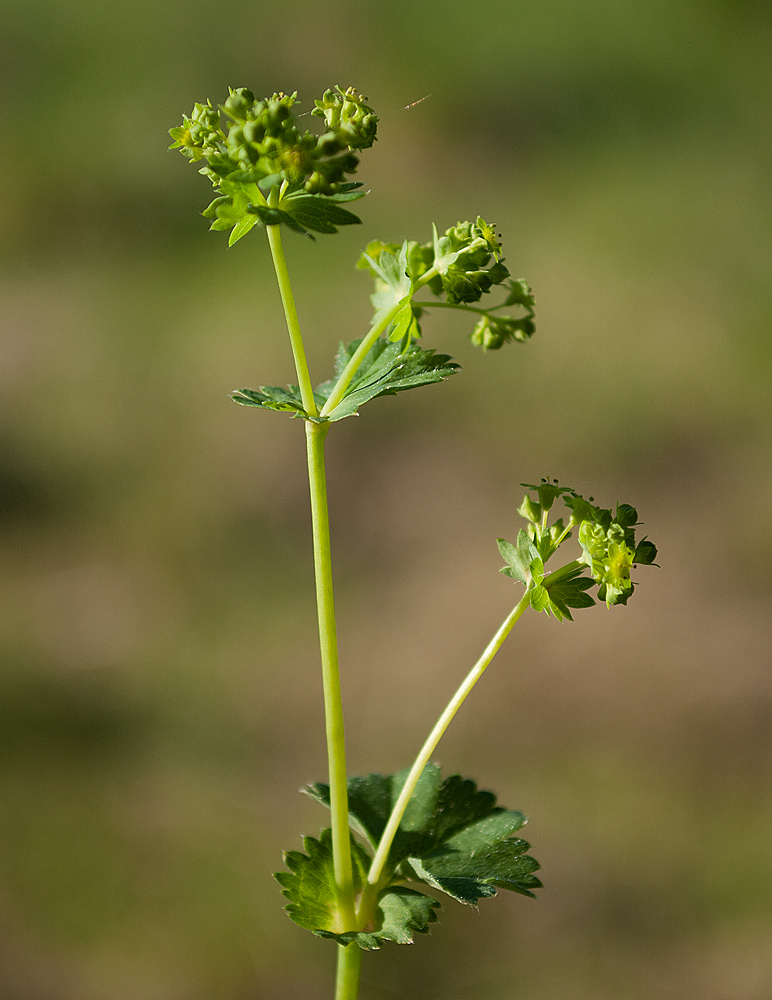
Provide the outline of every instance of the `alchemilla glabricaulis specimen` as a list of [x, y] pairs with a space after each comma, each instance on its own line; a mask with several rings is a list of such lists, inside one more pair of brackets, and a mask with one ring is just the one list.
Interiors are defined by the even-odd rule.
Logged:
[[[472, 905], [504, 888], [530, 897], [541, 885], [528, 843], [518, 835], [527, 817], [497, 804], [496, 796], [457, 774], [444, 778], [431, 758], [448, 725], [520, 617], [530, 608], [562, 621], [600, 601], [609, 607], [626, 604], [633, 593], [632, 567], [654, 564], [657, 549], [648, 539], [636, 540], [637, 511], [626, 503], [607, 510], [551, 479], [529, 486], [518, 512], [526, 522], [513, 541], [498, 539], [504, 573], [519, 587], [518, 600], [449, 702], [410, 767], [393, 775], [347, 776], [334, 606], [323, 443], [334, 422], [357, 414], [371, 400], [444, 380], [460, 368], [450, 356], [422, 347], [421, 324], [430, 308], [451, 309], [469, 314], [472, 343], [487, 352], [530, 339], [534, 332], [534, 298], [528, 283], [509, 274], [495, 226], [480, 218], [456, 223], [424, 240], [369, 241], [357, 265], [374, 279], [372, 324], [364, 336], [338, 346], [332, 377], [313, 388], [282, 244], [283, 227], [312, 239], [362, 221], [346, 206], [366, 195], [360, 182], [351, 180], [362, 152], [376, 141], [377, 115], [355, 88], [327, 90], [311, 111], [320, 128], [303, 131], [296, 122], [296, 94], [278, 93], [258, 101], [248, 89], [231, 90], [223, 105], [198, 104], [171, 133], [173, 143], [212, 183], [217, 195], [203, 213], [215, 231], [229, 231], [229, 246], [256, 228], [265, 230], [283, 304], [298, 384], [234, 391], [233, 400], [246, 406], [284, 412], [303, 421], [306, 433], [318, 618], [329, 768], [328, 781], [310, 784], [306, 793], [330, 811], [331, 825], [284, 856], [286, 869], [276, 875], [295, 923], [337, 944], [336, 1000], [357, 998], [362, 955], [387, 943], [409, 944], [436, 920], [441, 898]], [[579, 543], [572, 556], [560, 557], [570, 542]]]

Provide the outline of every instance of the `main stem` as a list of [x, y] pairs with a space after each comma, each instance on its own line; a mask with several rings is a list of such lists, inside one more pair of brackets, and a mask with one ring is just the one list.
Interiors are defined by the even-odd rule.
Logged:
[[530, 605], [530, 595], [527, 591], [499, 628], [480, 657], [448, 703], [418, 754], [390, 816], [368, 874], [368, 882], [362, 898], [358, 916], [361, 921], [374, 904], [380, 887], [379, 882], [394, 838], [408, 804], [422, 773], [453, 718], [496, 654], [514, 625]]
[[311, 382], [298, 318], [283, 249], [279, 225], [267, 225], [266, 229], [285, 314], [303, 407], [310, 416], [317, 416], [318, 412]]
[[335, 1000], [357, 1000], [363, 952], [355, 943], [348, 946], [338, 945], [338, 960], [337, 967]]
[[355, 925], [354, 896], [348, 816], [346, 756], [333, 592], [324, 452], [324, 441], [330, 425], [306, 421], [308, 467], [312, 516], [316, 593], [322, 669], [326, 733], [328, 756], [334, 868], [338, 899], [338, 910], [341, 923], [340, 931], [353, 930]]
[[[312, 518], [316, 591], [322, 668], [329, 778], [333, 857], [339, 926], [340, 931], [356, 929], [356, 915], [349, 832], [344, 722], [341, 692], [334, 607], [324, 451], [324, 443], [330, 424], [306, 421], [307, 449]], [[338, 945], [335, 1000], [357, 1000], [362, 957], [362, 950], [356, 945], [344, 946]]]
[[[312, 519], [314, 561], [329, 773], [333, 856], [340, 932], [355, 929], [355, 911], [348, 812], [345, 740], [334, 606], [324, 451], [324, 443], [330, 424], [306, 420], [308, 470]], [[317, 416], [318, 412], [314, 398], [301, 333], [282, 245], [279, 225], [268, 225], [266, 229], [282, 300], [304, 407], [310, 415]]]

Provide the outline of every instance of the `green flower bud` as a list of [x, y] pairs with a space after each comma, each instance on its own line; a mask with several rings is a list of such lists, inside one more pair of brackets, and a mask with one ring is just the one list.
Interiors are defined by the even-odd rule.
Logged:
[[325, 177], [316, 169], [308, 178], [305, 183], [304, 188], [307, 192], [312, 194], [325, 193], [328, 191], [329, 185]]
[[476, 324], [470, 336], [470, 340], [473, 345], [482, 347], [484, 351], [491, 350], [499, 350], [504, 344], [506, 339], [501, 332], [491, 321], [491, 317], [487, 316], [483, 316]]
[[240, 133], [245, 141], [249, 143], [258, 143], [262, 142], [265, 136], [265, 124], [260, 120], [252, 120], [245, 123], [241, 129]]
[[609, 522], [610, 511], [597, 508], [596, 513], [598, 518], [597, 522], [583, 521], [579, 531], [579, 540], [584, 552], [582, 559], [590, 568], [593, 577], [599, 585], [599, 595], [609, 606], [626, 602], [633, 590], [630, 572], [634, 562], [635, 549], [628, 542], [635, 540], [629, 537], [630, 533], [624, 526], [614, 521]]
[[532, 500], [530, 496], [526, 494], [518, 510], [519, 513], [533, 524], [538, 524], [541, 518], [542, 510], [540, 505]]
[[490, 314], [482, 317], [476, 324], [470, 338], [472, 343], [478, 346], [482, 346], [484, 350], [493, 350], [498, 349], [511, 340], [526, 341], [535, 331], [535, 325], [531, 319], [518, 319]]
[[243, 122], [247, 120], [248, 114], [255, 100], [254, 94], [246, 88], [240, 88], [236, 89], [230, 89], [229, 96], [223, 105], [223, 110], [234, 120]]
[[525, 280], [521, 279], [511, 280], [509, 287], [510, 291], [505, 303], [506, 306], [515, 305], [520, 305], [532, 312], [535, 306], [535, 299], [531, 288]]
[[339, 87], [325, 91], [321, 100], [316, 102], [313, 114], [324, 118], [328, 129], [337, 133], [344, 144], [351, 149], [359, 149], [370, 148], [376, 139], [378, 117], [366, 103], [366, 98], [356, 93], [356, 88], [350, 87], [344, 91]]
[[556, 483], [551, 483], [549, 480], [543, 479], [537, 488], [537, 491], [542, 509], [548, 511], [552, 508], [554, 501], [565, 491]]
[[321, 156], [333, 156], [344, 150], [344, 143], [336, 132], [327, 132], [318, 139], [318, 151]]
[[[218, 111], [208, 102], [195, 105], [191, 116], [183, 116], [183, 125], [171, 130], [172, 145], [193, 161], [206, 160], [201, 171], [228, 202], [217, 202], [215, 228], [223, 229], [239, 225], [256, 197], [245, 186], [259, 183], [265, 191], [283, 184], [282, 197], [305, 190], [308, 194], [331, 195], [340, 190], [348, 174], [355, 172], [359, 162], [356, 150], [368, 147], [375, 139], [377, 117], [354, 88], [328, 90], [313, 112], [322, 115], [328, 121], [328, 131], [320, 137], [308, 130], [302, 131], [296, 126], [293, 110], [297, 94], [276, 93], [257, 102], [248, 88], [231, 89], [225, 102]], [[321, 233], [338, 231], [316, 208], [307, 213], [309, 228], [317, 224]], [[341, 208], [337, 212], [338, 224], [347, 224], [357, 217]], [[289, 225], [294, 217], [288, 206], [281, 219]], [[230, 118], [226, 135], [221, 124], [221, 112]], [[306, 231], [296, 219], [293, 228]]]

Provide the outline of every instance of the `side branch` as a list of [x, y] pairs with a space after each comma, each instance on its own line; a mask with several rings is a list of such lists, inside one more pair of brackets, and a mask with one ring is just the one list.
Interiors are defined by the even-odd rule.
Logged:
[[[342, 401], [347, 389], [364, 359], [381, 335], [395, 318], [397, 314], [404, 306], [404, 301], [398, 302], [372, 326], [353, 355], [338, 379], [321, 411], [322, 417], [327, 415]], [[411, 296], [437, 274], [436, 269], [432, 269], [415, 282], [412, 289]]]
[[415, 761], [390, 816], [380, 841], [368, 875], [368, 881], [358, 915], [360, 922], [367, 915], [369, 907], [374, 905], [379, 887], [379, 882], [393, 841], [405, 811], [420, 777], [451, 721], [498, 651], [514, 625], [530, 605], [530, 595], [527, 591], [521, 600], [501, 625], [481, 656], [451, 699], [426, 740]]

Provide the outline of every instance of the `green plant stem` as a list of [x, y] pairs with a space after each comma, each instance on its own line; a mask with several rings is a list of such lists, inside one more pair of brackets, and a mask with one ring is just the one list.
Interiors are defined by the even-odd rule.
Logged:
[[357, 916], [360, 927], [365, 919], [369, 919], [381, 888], [380, 881], [391, 846], [407, 806], [422, 773], [453, 718], [494, 657], [514, 625], [530, 605], [530, 595], [527, 591], [499, 628], [440, 716], [420, 751], [409, 773], [404, 786], [394, 806], [372, 862], [368, 876], [367, 885], [363, 893]]
[[[330, 424], [306, 421], [307, 452], [312, 521], [316, 593], [322, 671], [331, 804], [332, 843], [340, 932], [355, 928], [355, 910], [348, 814], [347, 779], [345, 740], [334, 606], [324, 450], [324, 443]], [[303, 403], [308, 414], [317, 415], [305, 354], [278, 225], [266, 227], [282, 299]]]
[[501, 308], [501, 306], [492, 307], [488, 309], [485, 309], [464, 304], [462, 305], [436, 301], [422, 301], [415, 303], [422, 308], [444, 308], [464, 311], [476, 313], [482, 315], [486, 315], [494, 309]]
[[280, 225], [267, 225], [266, 230], [280, 291], [296, 369], [299, 387], [304, 408], [309, 415], [317, 416], [318, 412], [314, 396], [296, 309], [286, 264], [280, 232]]
[[363, 952], [356, 944], [346, 946], [338, 945], [335, 1000], [357, 1000]]
[[548, 588], [561, 579], [568, 576], [576, 570], [582, 568], [586, 568], [586, 563], [578, 559], [568, 563], [547, 575], [542, 582], [542, 586]]
[[[405, 303], [400, 300], [373, 325], [365, 336], [336, 382], [326, 402], [321, 411], [321, 416], [327, 416], [342, 400], [348, 387], [362, 362], [380, 336], [394, 319]], [[433, 278], [438, 273], [433, 267], [414, 283], [411, 295]]]
[[334, 606], [324, 451], [324, 443], [330, 424], [306, 421], [307, 450], [312, 519], [316, 593], [322, 668], [329, 775], [333, 856], [340, 926], [339, 932], [355, 929], [355, 912], [348, 810], [345, 739]]

